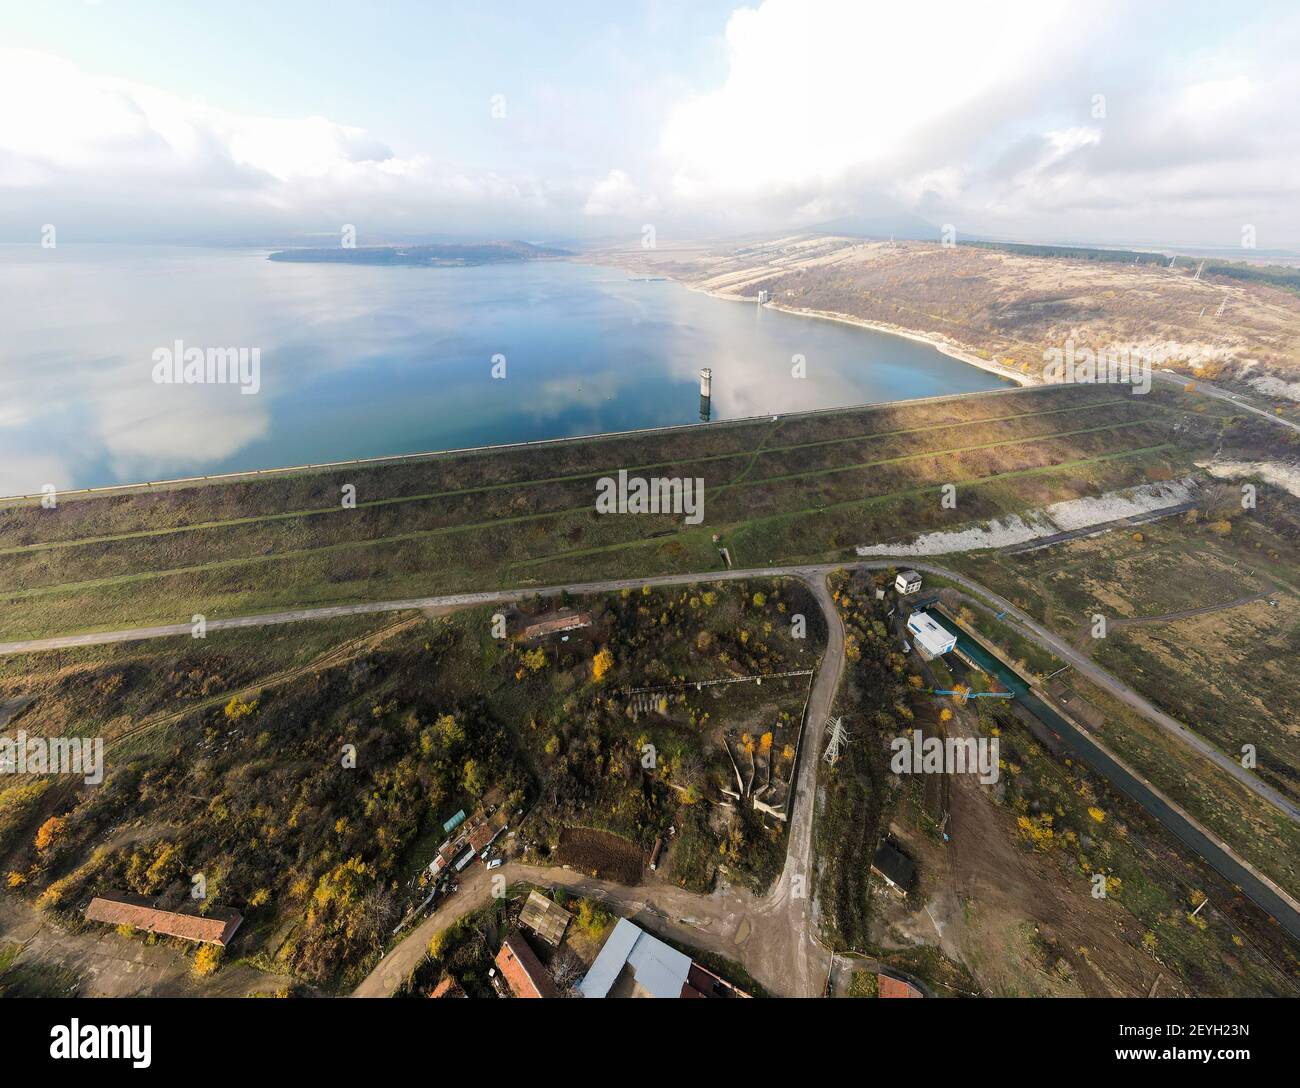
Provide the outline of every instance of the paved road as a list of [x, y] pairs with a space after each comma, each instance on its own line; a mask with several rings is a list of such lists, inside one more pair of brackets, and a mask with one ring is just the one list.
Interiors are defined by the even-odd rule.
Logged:
[[[484, 605], [518, 603], [536, 595], [556, 596], [565, 591], [574, 594], [613, 592], [639, 588], [644, 585], [659, 586], [694, 584], [705, 581], [723, 581], [786, 576], [809, 578], [822, 577], [842, 564], [803, 567], [763, 568], [645, 577], [546, 587], [529, 587], [510, 590], [455, 594], [284, 611], [232, 618], [207, 618], [206, 631], [215, 631], [410, 610], [452, 611]], [[109, 644], [191, 634], [192, 624], [180, 623], [12, 642], [0, 643], [0, 656], [73, 647]]]
[[1187, 746], [1209, 759], [1227, 773], [1296, 822], [1300, 822], [1300, 809], [1287, 797], [1243, 768], [1239, 763], [1183, 724], [1159, 709], [1061, 638], [1044, 628], [1015, 605], [963, 575], [936, 565], [908, 560], [908, 565], [917, 570], [932, 573], [953, 581], [995, 605], [1014, 621], [1010, 625], [1031, 636], [1094, 683], [1138, 711]]
[[[838, 615], [823, 582], [834, 570], [875, 570], [898, 566], [901, 560], [883, 558], [842, 563], [747, 569], [600, 581], [582, 584], [450, 595], [299, 610], [207, 622], [209, 630], [262, 626], [334, 617], [419, 609], [449, 611], [468, 607], [517, 602], [535, 595], [554, 596], [564, 591], [577, 595], [635, 589], [643, 585], [675, 585], [775, 577], [797, 577], [812, 587], [828, 619], [828, 652], [814, 685], [808, 713], [807, 736], [801, 750], [798, 787], [791, 816], [790, 847], [782, 877], [768, 896], [760, 900], [732, 890], [730, 904], [705, 907], [706, 897], [695, 897], [694, 908], [706, 926], [733, 927], [735, 957], [744, 945], [746, 965], [772, 992], [811, 995], [819, 993], [828, 960], [815, 939], [815, 919], [810, 898], [813, 809], [816, 769], [822, 732], [843, 667], [843, 634]], [[1157, 708], [1008, 601], [961, 574], [938, 565], [907, 558], [907, 566], [951, 580], [1000, 609], [1012, 627], [1018, 627], [1097, 684], [1206, 757], [1299, 823], [1300, 808], [1192, 731]], [[0, 655], [189, 634], [188, 623], [1, 644]], [[420, 956], [429, 939], [410, 938], [389, 956]], [[404, 978], [398, 962], [380, 965], [389, 980]]]
[[1263, 417], [1294, 431], [1300, 432], [1300, 424], [1249, 404], [1241, 396], [1219, 388], [1197, 379], [1167, 371], [1158, 371], [1153, 374], [1155, 378], [1185, 386], [1190, 381], [1195, 383], [1196, 391], [1211, 397], [1229, 402], [1236, 407]]
[[[910, 568], [943, 576], [1000, 607], [1020, 628], [1097, 684], [1207, 759], [1294, 820], [1300, 823], [1300, 809], [1281, 793], [1241, 767], [1237, 761], [1164, 712], [1023, 612], [1015, 605], [963, 575], [938, 565], [906, 557], [778, 567], [756, 568], [599, 581], [579, 584], [445, 595], [277, 612], [227, 619], [209, 618], [206, 630], [211, 631], [417, 609], [449, 611], [482, 605], [517, 603], [537, 595], [556, 596], [565, 591], [577, 595], [636, 589], [643, 585], [661, 586], [774, 577], [797, 577], [814, 586], [835, 570], [885, 569], [905, 563]], [[191, 634], [190, 624], [174, 624], [5, 643], [0, 643], [0, 655]]]
[[1186, 502], [1145, 513], [1126, 517], [1036, 538], [1030, 541], [1005, 547], [999, 550], [1004, 554], [1010, 555], [1037, 550], [1082, 537], [1096, 536], [1120, 528], [1136, 527], [1197, 508], [1197, 502]]

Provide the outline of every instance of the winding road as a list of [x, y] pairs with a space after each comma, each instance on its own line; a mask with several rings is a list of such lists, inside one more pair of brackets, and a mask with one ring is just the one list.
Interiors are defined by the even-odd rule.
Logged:
[[[948, 579], [1004, 613], [1002, 620], [1043, 645], [1099, 686], [1159, 725], [1299, 823], [1300, 808], [1181, 723], [1156, 707], [1005, 599], [954, 570], [913, 559], [880, 558], [839, 563], [741, 569], [598, 581], [568, 585], [445, 595], [304, 609], [206, 621], [208, 632], [351, 616], [417, 610], [446, 613], [479, 606], [516, 603], [536, 596], [583, 595], [659, 586], [778, 577], [798, 578], [812, 590], [827, 619], [827, 645], [810, 696], [790, 822], [788, 852], [781, 877], [765, 897], [727, 886], [706, 896], [657, 881], [631, 889], [564, 870], [509, 864], [492, 874], [542, 884], [558, 884], [613, 904], [650, 930], [743, 961], [753, 976], [774, 993], [807, 996], [821, 995], [831, 957], [816, 939], [817, 921], [812, 896], [814, 803], [823, 729], [832, 709], [844, 666], [844, 631], [825, 579], [836, 570], [884, 570], [901, 564]], [[359, 997], [394, 993], [424, 955], [431, 936], [488, 899], [492, 887], [485, 871], [464, 877], [460, 893], [414, 928], [356, 989]], [[0, 656], [190, 634], [192, 625], [184, 623], [2, 643]], [[1219, 843], [1239, 864], [1248, 864]]]
[[[1295, 821], [1300, 823], [1300, 807], [1179, 721], [1164, 712], [1010, 602], [956, 571], [909, 557], [850, 561], [842, 563], [765, 567], [596, 581], [585, 583], [456, 594], [285, 611], [224, 619], [210, 617], [205, 623], [208, 632], [351, 616], [413, 610], [448, 612], [476, 606], [517, 603], [536, 596], [581, 595], [637, 589], [644, 585], [667, 586], [757, 578], [796, 577], [816, 588], [835, 570], [879, 570], [903, 565], [946, 578], [999, 607], [1024, 634], [1028, 634], [1103, 689], [1123, 701]], [[0, 656], [73, 647], [100, 645], [191, 634], [192, 624], [184, 623], [0, 643]]]
[[1294, 431], [1300, 432], [1300, 424], [1294, 421], [1249, 404], [1240, 395], [1229, 392], [1198, 379], [1178, 374], [1172, 371], [1163, 370], [1154, 372], [1152, 377], [1181, 385], [1194, 382], [1196, 392], [1227, 402], [1245, 411], [1255, 414]]

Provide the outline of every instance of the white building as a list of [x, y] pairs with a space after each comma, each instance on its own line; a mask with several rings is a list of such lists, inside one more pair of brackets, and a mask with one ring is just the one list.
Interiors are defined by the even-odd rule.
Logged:
[[919, 591], [922, 583], [921, 575], [913, 570], [906, 570], [898, 573], [895, 583], [895, 588], [899, 594], [906, 595]]
[[910, 615], [907, 622], [907, 627], [914, 637], [914, 642], [926, 658], [938, 657], [951, 651], [956, 647], [957, 637], [939, 624], [927, 613], [917, 611]]

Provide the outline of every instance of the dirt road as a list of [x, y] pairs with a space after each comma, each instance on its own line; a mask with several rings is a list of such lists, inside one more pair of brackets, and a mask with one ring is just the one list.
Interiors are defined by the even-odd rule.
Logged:
[[[447, 611], [484, 605], [515, 603], [537, 595], [556, 596], [563, 592], [578, 595], [636, 589], [643, 585], [662, 586], [756, 578], [797, 577], [814, 585], [833, 571], [886, 569], [900, 564], [949, 579], [996, 605], [1012, 619], [1011, 625], [1032, 637], [1097, 684], [1204, 757], [1293, 820], [1300, 823], [1300, 809], [1285, 796], [1248, 771], [1208, 741], [1154, 705], [1008, 601], [961, 574], [938, 565], [911, 558], [884, 558], [837, 563], [741, 569], [599, 581], [568, 585], [447, 595], [296, 610], [225, 619], [211, 618], [206, 622], [208, 631], [281, 624], [345, 616], [421, 609]], [[75, 646], [98, 645], [190, 634], [191, 624], [178, 624], [0, 643], [0, 655], [42, 651]]]
[[[1231, 403], [1233, 406], [1252, 413], [1295, 431], [1300, 432], [1300, 424], [1249, 404], [1240, 396], [1214, 386], [1198, 379], [1190, 379], [1195, 381], [1196, 392]], [[1152, 374], [1155, 378], [1183, 385], [1190, 381], [1187, 376], [1177, 374], [1171, 371], [1159, 371]]]
[[[557, 870], [511, 866], [502, 870], [509, 879], [536, 879], [538, 883], [576, 887], [579, 881], [609, 897], [611, 902], [657, 920], [661, 931], [742, 961], [750, 972], [775, 994], [818, 995], [830, 961], [816, 941], [814, 908], [811, 900], [813, 805], [822, 734], [843, 669], [843, 630], [824, 581], [833, 570], [883, 570], [900, 564], [898, 559], [882, 558], [841, 563], [746, 569], [599, 581], [572, 585], [449, 595], [298, 610], [208, 622], [208, 630], [262, 626], [333, 617], [423, 609], [445, 611], [567, 593], [579, 595], [658, 586], [792, 576], [811, 586], [828, 620], [828, 647], [811, 694], [790, 830], [789, 848], [783, 874], [767, 897], [759, 898], [739, 889], [725, 889], [705, 897], [662, 885], [630, 890]], [[1004, 612], [1004, 621], [1049, 648], [1054, 654], [1210, 760], [1299, 823], [1300, 809], [1191, 730], [1156, 707], [1005, 599], [953, 570], [909, 558], [906, 565], [953, 581]], [[472, 894], [488, 895], [486, 881], [480, 894], [466, 881], [456, 899], [428, 919], [386, 957], [358, 989], [358, 993], [391, 993], [425, 953], [431, 935], [476, 905]], [[0, 655], [189, 634], [188, 623], [0, 644]]]
[[648, 930], [737, 960], [772, 993], [790, 996], [820, 996], [829, 968], [829, 955], [815, 939], [816, 920], [812, 901], [814, 801], [823, 730], [835, 700], [844, 665], [844, 631], [823, 574], [804, 579], [817, 599], [827, 622], [827, 645], [810, 694], [788, 834], [788, 848], [783, 872], [767, 895], [759, 898], [745, 889], [722, 887], [708, 895], [686, 891], [652, 877], [648, 883], [631, 888], [579, 874], [567, 869], [508, 864], [491, 874], [477, 866], [461, 880], [461, 889], [385, 957], [355, 991], [354, 996], [389, 996], [399, 987], [424, 956], [432, 937], [489, 900], [493, 876], [504, 876], [506, 883], [522, 880], [544, 886], [558, 886], [607, 902]]

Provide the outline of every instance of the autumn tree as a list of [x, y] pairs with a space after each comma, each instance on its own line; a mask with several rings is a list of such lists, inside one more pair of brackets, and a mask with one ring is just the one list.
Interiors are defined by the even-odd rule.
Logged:
[[191, 969], [193, 975], [198, 978], [203, 978], [211, 976], [221, 967], [222, 949], [218, 945], [204, 943], [198, 950], [194, 958]]
[[257, 700], [247, 701], [241, 701], [237, 696], [233, 696], [224, 707], [224, 716], [232, 722], [252, 715], [257, 708], [258, 704]]
[[39, 828], [35, 837], [35, 845], [37, 850], [43, 852], [55, 845], [66, 836], [66, 819], [62, 817], [51, 816]]
[[466, 792], [474, 796], [482, 795], [485, 787], [481, 770], [476, 760], [470, 759], [464, 765], [462, 780], [462, 785]]

